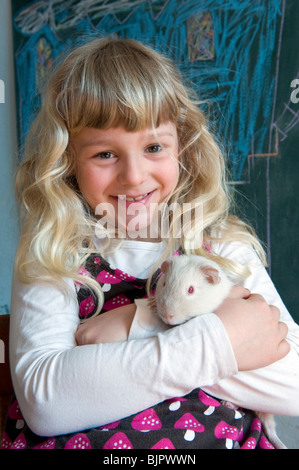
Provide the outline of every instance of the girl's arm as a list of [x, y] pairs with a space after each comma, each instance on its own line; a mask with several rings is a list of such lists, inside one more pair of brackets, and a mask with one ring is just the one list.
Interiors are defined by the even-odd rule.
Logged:
[[75, 335], [76, 343], [79, 345], [120, 342], [127, 341], [136, 311], [136, 305], [133, 303], [105, 312], [100, 315], [91, 318], [79, 325]]
[[269, 304], [275, 305], [280, 310], [280, 320], [286, 324], [288, 328], [287, 340], [290, 346], [290, 352], [284, 357], [268, 366], [247, 372], [243, 371], [233, 376], [224, 379], [212, 386], [203, 387], [206, 392], [228, 401], [232, 401], [242, 407], [277, 414], [293, 416], [299, 415], [298, 399], [299, 393], [299, 326], [294, 322], [282, 301], [265, 269], [261, 264], [253, 251], [240, 244], [227, 244], [214, 248], [219, 255], [245, 263], [249, 263], [253, 274], [245, 281], [244, 286], [254, 293], [261, 294]]
[[[151, 338], [106, 344], [91, 344], [84, 346], [77, 346], [75, 339], [78, 323], [78, 303], [73, 283], [69, 281], [72, 294], [67, 298], [59, 287], [43, 283], [25, 286], [14, 279], [13, 284], [11, 308], [10, 349], [11, 370], [15, 391], [22, 411], [28, 425], [35, 433], [46, 436], [69, 433], [112, 422], [151, 406], [171, 397], [184, 395], [197, 387], [211, 387], [227, 378], [236, 376], [238, 369], [236, 359], [228, 335], [220, 318], [213, 314], [196, 318], [183, 325], [155, 335]], [[140, 328], [134, 319], [130, 334], [133, 338]], [[292, 408], [298, 412], [298, 399]], [[139, 318], [138, 311], [143, 309], [139, 304], [135, 317]], [[289, 394], [299, 386], [286, 389]], [[286, 371], [291, 369], [287, 362]]]
[[[249, 291], [241, 286], [233, 286], [230, 293], [216, 313], [221, 320], [227, 333], [237, 362], [238, 370], [250, 370], [265, 366], [285, 356], [290, 351], [290, 345], [285, 339], [288, 329], [285, 323], [279, 321], [280, 312], [277, 307], [268, 305], [262, 296], [255, 294], [251, 296]], [[78, 345], [115, 342], [130, 339], [144, 339], [155, 335], [169, 329], [151, 310], [146, 299], [139, 299], [132, 305], [126, 305], [104, 313], [88, 320], [79, 326], [75, 336]], [[138, 307], [137, 313], [135, 303]]]
[[12, 293], [10, 335], [10, 354], [11, 370], [14, 387], [21, 410], [28, 425], [37, 434], [46, 436], [69, 433], [109, 423], [145, 409], [171, 397], [184, 395], [202, 384], [212, 384], [237, 373], [237, 366], [231, 345], [222, 322], [213, 314], [192, 320], [186, 324], [147, 339], [105, 344], [76, 345], [75, 336], [78, 325], [78, 303], [73, 282], [70, 283], [71, 295], [67, 297], [59, 287], [44, 283], [25, 285], [14, 279]]

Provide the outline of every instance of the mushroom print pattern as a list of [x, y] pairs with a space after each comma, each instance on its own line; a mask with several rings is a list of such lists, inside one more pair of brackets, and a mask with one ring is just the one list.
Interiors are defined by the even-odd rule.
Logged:
[[176, 397], [168, 400], [167, 399], [167, 403], [169, 403], [169, 410], [172, 411], [176, 411], [180, 408], [181, 404], [181, 402], [186, 401], [188, 400], [182, 397]]
[[265, 436], [261, 436], [260, 443], [260, 448], [263, 449], [274, 449], [274, 447]]
[[169, 438], [163, 438], [152, 447], [150, 448], [155, 449], [175, 449], [175, 448]]
[[79, 433], [75, 435], [70, 439], [69, 439], [65, 445], [65, 449], [75, 449], [79, 450], [86, 449], [91, 449], [91, 445], [89, 440], [85, 433]]
[[122, 306], [127, 305], [131, 303], [129, 298], [122, 294], [120, 294], [106, 302], [105, 304], [104, 302], [103, 308], [108, 311]]
[[20, 449], [25, 449], [27, 445], [27, 442], [24, 434], [22, 432], [18, 437], [12, 444], [10, 448], [11, 449], [15, 450]]
[[200, 399], [202, 403], [208, 406], [209, 407], [205, 410], [204, 414], [208, 416], [214, 412], [216, 407], [218, 407], [222, 404], [220, 402], [209, 396], [201, 390], [200, 390], [198, 395], [199, 401]]
[[16, 419], [16, 428], [18, 429], [22, 429], [24, 425], [24, 420], [20, 409], [17, 400], [14, 400], [12, 404], [10, 405], [8, 413], [9, 417], [13, 419]]
[[89, 316], [94, 310], [95, 306], [95, 304], [93, 296], [89, 296], [81, 302], [79, 308], [79, 313], [82, 318]]
[[46, 450], [54, 449], [55, 447], [56, 440], [55, 437], [50, 437], [52, 438], [49, 438], [45, 441], [40, 444], [39, 443], [36, 447], [35, 445], [35, 449], [48, 449]]
[[99, 427], [98, 429], [104, 430], [104, 431], [117, 428], [120, 422], [120, 420], [113, 422]]
[[220, 421], [218, 425], [216, 426], [215, 431], [215, 436], [219, 439], [225, 439], [225, 445], [227, 449], [232, 449], [233, 447], [233, 441], [236, 441], [238, 437], [239, 432], [237, 427], [229, 425], [229, 424], [223, 421]]
[[187, 441], [192, 441], [195, 437], [195, 433], [203, 433], [205, 429], [203, 425], [196, 420], [192, 414], [188, 413], [186, 413], [176, 422], [174, 427], [177, 428], [181, 429], [185, 429], [186, 431], [184, 435], [184, 439]]
[[[101, 313], [132, 303], [137, 297], [142, 298], [147, 296], [146, 289], [146, 280], [142, 279], [136, 279], [136, 277], [124, 272], [118, 268], [112, 269], [108, 263], [99, 255], [89, 257], [84, 268], [80, 267], [80, 273], [86, 276], [92, 277], [97, 280], [101, 287], [104, 295], [104, 302]], [[90, 290], [76, 281], [77, 289], [77, 293], [79, 304], [79, 315], [80, 319], [85, 319], [92, 316], [96, 310], [97, 306], [97, 300], [95, 296], [90, 294]]]
[[161, 429], [162, 425], [162, 424], [155, 411], [153, 408], [151, 408], [141, 413], [134, 417], [132, 421], [132, 428], [139, 431], [146, 432], [154, 430]]
[[12, 441], [5, 431], [4, 431], [2, 435], [1, 443], [0, 448], [1, 449], [10, 449], [12, 447], [13, 443]]
[[119, 283], [122, 281], [121, 280], [112, 274], [104, 270], [105, 271], [100, 272], [98, 276], [97, 275], [97, 280], [101, 285], [102, 283], [102, 288], [103, 292], [109, 291], [110, 290], [112, 285], [115, 284]]
[[[249, 449], [262, 448], [269, 449], [274, 448], [264, 434], [260, 421], [252, 411], [233, 409], [198, 388], [182, 397], [174, 397], [128, 417], [90, 429], [61, 436], [45, 437], [35, 435], [25, 422], [16, 399], [12, 400], [5, 429], [2, 435], [1, 448], [22, 449], [135, 449], [209, 449], [213, 448], [232, 449]], [[117, 268], [113, 269], [106, 260], [96, 253], [90, 256], [80, 271], [83, 276], [95, 279], [103, 289], [104, 299], [101, 313], [128, 303], [133, 303], [136, 298], [147, 298], [146, 280], [137, 278]], [[97, 298], [84, 284], [76, 281], [76, 286], [79, 309], [79, 319], [83, 320], [93, 315], [98, 307]], [[157, 270], [153, 277], [150, 289], [153, 293], [161, 271]], [[180, 250], [174, 255], [180, 255]]]
[[131, 443], [125, 434], [121, 432], [115, 434], [107, 441], [103, 447], [103, 449], [129, 449], [133, 449], [133, 447]]
[[245, 441], [241, 447], [241, 449], [255, 449], [256, 447], [256, 439], [253, 437], [251, 437]]

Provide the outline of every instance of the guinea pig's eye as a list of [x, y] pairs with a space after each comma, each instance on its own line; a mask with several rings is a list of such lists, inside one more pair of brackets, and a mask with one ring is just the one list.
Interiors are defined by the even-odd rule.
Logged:
[[194, 288], [191, 284], [191, 286], [189, 286], [188, 290], [188, 294], [193, 294], [194, 290]]

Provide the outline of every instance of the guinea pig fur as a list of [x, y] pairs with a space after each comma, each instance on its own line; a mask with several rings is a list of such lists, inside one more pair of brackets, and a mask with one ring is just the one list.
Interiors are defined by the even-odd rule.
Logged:
[[[174, 256], [169, 260], [163, 262], [161, 268], [162, 274], [157, 283], [153, 307], [156, 314], [160, 317], [163, 322], [173, 326], [180, 324], [195, 316], [207, 313], [212, 313], [218, 308], [229, 293], [234, 283], [227, 276], [217, 263], [202, 256], [190, 255], [181, 255], [179, 256]], [[263, 425], [264, 430], [269, 439], [277, 449], [287, 449], [277, 436], [275, 430], [275, 423], [273, 415], [268, 413], [256, 412]], [[233, 403], [225, 402], [226, 406], [238, 409]]]
[[211, 313], [219, 306], [228, 294], [233, 284], [217, 263], [202, 256], [190, 255], [182, 255], [180, 256], [174, 256], [169, 260], [163, 262], [161, 268], [162, 274], [157, 283], [155, 295], [155, 310], [159, 317], [166, 323], [170, 325], [176, 325], [182, 323], [191, 318], [200, 314]]

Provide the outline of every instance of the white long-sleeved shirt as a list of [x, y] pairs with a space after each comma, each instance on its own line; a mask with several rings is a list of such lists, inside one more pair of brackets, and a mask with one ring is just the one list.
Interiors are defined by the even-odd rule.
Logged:
[[72, 281], [67, 281], [74, 295], [67, 297], [57, 286], [41, 282], [29, 285], [22, 284], [14, 277], [12, 291], [10, 341], [10, 357], [13, 383], [19, 404], [27, 424], [37, 434], [46, 436], [64, 434], [102, 425], [126, 417], [171, 397], [184, 395], [198, 387], [220, 398], [229, 400], [241, 406], [251, 409], [285, 415], [299, 415], [299, 328], [291, 318], [274, 287], [265, 269], [258, 263], [256, 255], [246, 247], [237, 244], [215, 245], [213, 250], [223, 256], [240, 261], [253, 263], [252, 274], [245, 283], [245, 287], [264, 296], [269, 303], [277, 305], [281, 311], [281, 319], [287, 323], [289, 330], [287, 338], [292, 348], [285, 358], [265, 368], [248, 372], [238, 372], [236, 361], [227, 333], [220, 319], [213, 313], [195, 318], [180, 326], [169, 329], [162, 328], [154, 322], [144, 301], [138, 301], [136, 313], [127, 342], [76, 346], [75, 333], [79, 324], [76, 291]]

